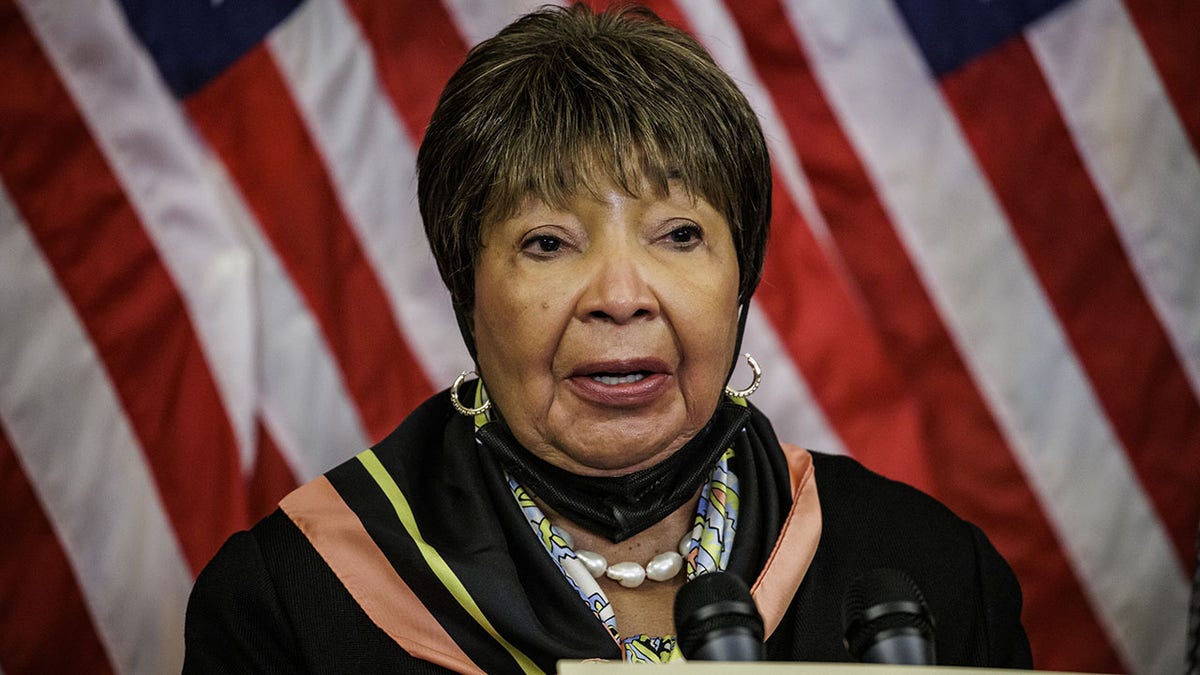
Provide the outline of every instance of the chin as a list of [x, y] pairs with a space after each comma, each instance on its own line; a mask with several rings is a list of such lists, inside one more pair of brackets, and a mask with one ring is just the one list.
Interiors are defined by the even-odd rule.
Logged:
[[[563, 455], [573, 465], [563, 468], [582, 475], [622, 475], [653, 466], [667, 458], [681, 447], [691, 435], [676, 434], [670, 437], [653, 437], [629, 433], [628, 420], [624, 420], [625, 425], [618, 437], [598, 431], [577, 442], [567, 442], [560, 446], [564, 448]], [[597, 453], [596, 448], [605, 448]]]

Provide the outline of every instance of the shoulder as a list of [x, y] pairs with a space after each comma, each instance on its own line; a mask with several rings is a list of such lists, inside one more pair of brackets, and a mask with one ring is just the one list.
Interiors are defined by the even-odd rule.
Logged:
[[285, 609], [278, 596], [257, 536], [249, 530], [233, 534], [198, 576], [188, 602], [185, 625], [185, 672], [200, 672], [236, 666], [247, 671], [288, 671], [300, 667], [294, 660], [299, 651], [295, 635], [285, 628], [288, 624]]
[[833, 518], [839, 525], [851, 527], [851, 531], [865, 530], [877, 533], [878, 526], [885, 524], [899, 526], [905, 535], [910, 536], [955, 534], [961, 537], [968, 536], [967, 524], [938, 500], [907, 484], [887, 478], [870, 470], [853, 458], [810, 451], [813, 461], [815, 479], [818, 487], [823, 515], [827, 523]]
[[185, 626], [185, 672], [344, 672], [349, 663], [355, 672], [445, 672], [442, 668], [409, 654], [370, 619], [298, 527], [279, 509], [247, 531], [234, 534], [198, 576], [189, 601]]
[[278, 509], [249, 530], [235, 533], [226, 541], [197, 577], [189, 600], [188, 615], [237, 615], [240, 620], [279, 619], [281, 587], [277, 583], [281, 566], [310, 566], [316, 563], [315, 554], [295, 525]]
[[982, 555], [995, 554], [986, 537], [977, 527], [961, 518], [940, 501], [913, 487], [877, 474], [850, 457], [812, 452], [815, 482], [818, 490], [823, 524], [821, 544], [824, 553], [846, 562], [857, 561], [848, 568], [864, 568], [867, 564], [910, 568], [916, 574], [928, 576], [931, 585], [945, 586], [950, 580], [958, 583], [973, 580]]
[[[856, 577], [877, 568], [894, 568], [909, 573], [925, 596], [936, 620], [940, 664], [1029, 666], [1028, 646], [1020, 622], [1021, 594], [1016, 578], [983, 532], [936, 499], [908, 485], [877, 474], [850, 457], [810, 452], [821, 509], [822, 532], [818, 548], [797, 600], [810, 605], [807, 610], [830, 616], [840, 616], [841, 596]], [[841, 622], [835, 620], [824, 628], [840, 640]], [[823, 656], [832, 659], [841, 645]]]
[[290, 538], [288, 534], [299, 534], [282, 513], [278, 511], [258, 522], [252, 530], [237, 532], [228, 539], [198, 576], [193, 589], [189, 610], [221, 602], [228, 593], [242, 596], [253, 595], [273, 595], [273, 587], [267, 558], [271, 550]]

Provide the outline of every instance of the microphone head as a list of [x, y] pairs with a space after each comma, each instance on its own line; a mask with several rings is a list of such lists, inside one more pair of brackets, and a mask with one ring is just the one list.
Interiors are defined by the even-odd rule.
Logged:
[[929, 653], [927, 664], [933, 664], [934, 621], [923, 595], [911, 577], [899, 570], [881, 568], [862, 574], [851, 583], [844, 596], [842, 606], [842, 620], [844, 631], [844, 644], [851, 655], [860, 662], [878, 661], [867, 653], [880, 642], [900, 636], [910, 637], [923, 641]]
[[736, 632], [749, 634], [761, 647], [764, 632], [763, 621], [746, 584], [736, 575], [723, 572], [710, 572], [696, 577], [686, 582], [677, 593], [674, 606], [674, 619], [679, 647], [685, 658], [693, 659], [699, 650], [715, 636]]

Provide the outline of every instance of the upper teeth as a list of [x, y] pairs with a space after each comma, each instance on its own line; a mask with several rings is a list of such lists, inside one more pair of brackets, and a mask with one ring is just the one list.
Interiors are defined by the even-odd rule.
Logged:
[[646, 374], [636, 373], [631, 373], [626, 375], [592, 375], [593, 379], [605, 385], [613, 385], [637, 382], [644, 378]]

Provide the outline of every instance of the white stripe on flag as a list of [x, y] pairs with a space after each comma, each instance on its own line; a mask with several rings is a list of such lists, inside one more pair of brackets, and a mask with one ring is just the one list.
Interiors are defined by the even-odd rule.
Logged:
[[1129, 257], [1195, 391], [1200, 393], [1200, 165], [1135, 27], [1119, 2], [1075, 2], [1047, 16], [1027, 31], [1029, 43], [1076, 141], [1076, 145], [1125, 245]]
[[297, 478], [303, 482], [330, 468], [367, 445], [367, 435], [341, 372], [308, 305], [304, 301], [219, 160], [207, 154], [208, 178], [225, 218], [238, 227], [253, 254], [256, 313], [260, 350], [256, 372], [259, 395], [257, 404], [277, 446]]
[[[1092, 601], [1123, 656], [1137, 671], [1162, 672], [1177, 670], [1183, 647], [1178, 618], [1186, 612], [1187, 584], [1164, 528], [1157, 518], [1000, 209], [895, 8], [887, 3], [860, 2], [852, 12], [841, 3], [789, 1], [789, 18], [810, 49], [818, 75], [874, 181], [923, 279], [1049, 516]], [[963, 227], [963, 214], [971, 214], [972, 228]], [[902, 119], [892, 113], [901, 104], [906, 112]]]
[[322, 156], [346, 216], [390, 302], [392, 314], [431, 383], [447, 386], [459, 372], [471, 366], [452, 312], [450, 298], [429, 251], [416, 203], [415, 151], [376, 75], [373, 57], [357, 25], [340, 2], [309, 2], [300, 7], [269, 39], [270, 49]]
[[464, 41], [469, 47], [492, 36], [518, 17], [548, 4], [564, 4], [564, 0], [560, 0], [549, 2], [541, 0], [441, 0]]
[[214, 206], [214, 194], [206, 188], [201, 150], [149, 58], [140, 46], [119, 9], [108, 0], [91, 0], [85, 8], [66, 9], [61, 3], [38, 0], [21, 0], [30, 23], [63, 82], [72, 95], [164, 263], [178, 286], [240, 447], [243, 468], [253, 464], [254, 344], [249, 254], [231, 225]]
[[182, 665], [184, 612], [192, 576], [166, 514], [143, 454], [106, 371], [48, 265], [17, 213], [6, 190], [0, 185], [0, 265], [7, 279], [0, 287], [0, 313], [6, 324], [0, 335], [0, 419], [10, 432], [15, 452], [58, 535], [100, 636], [120, 673], [177, 673]]

